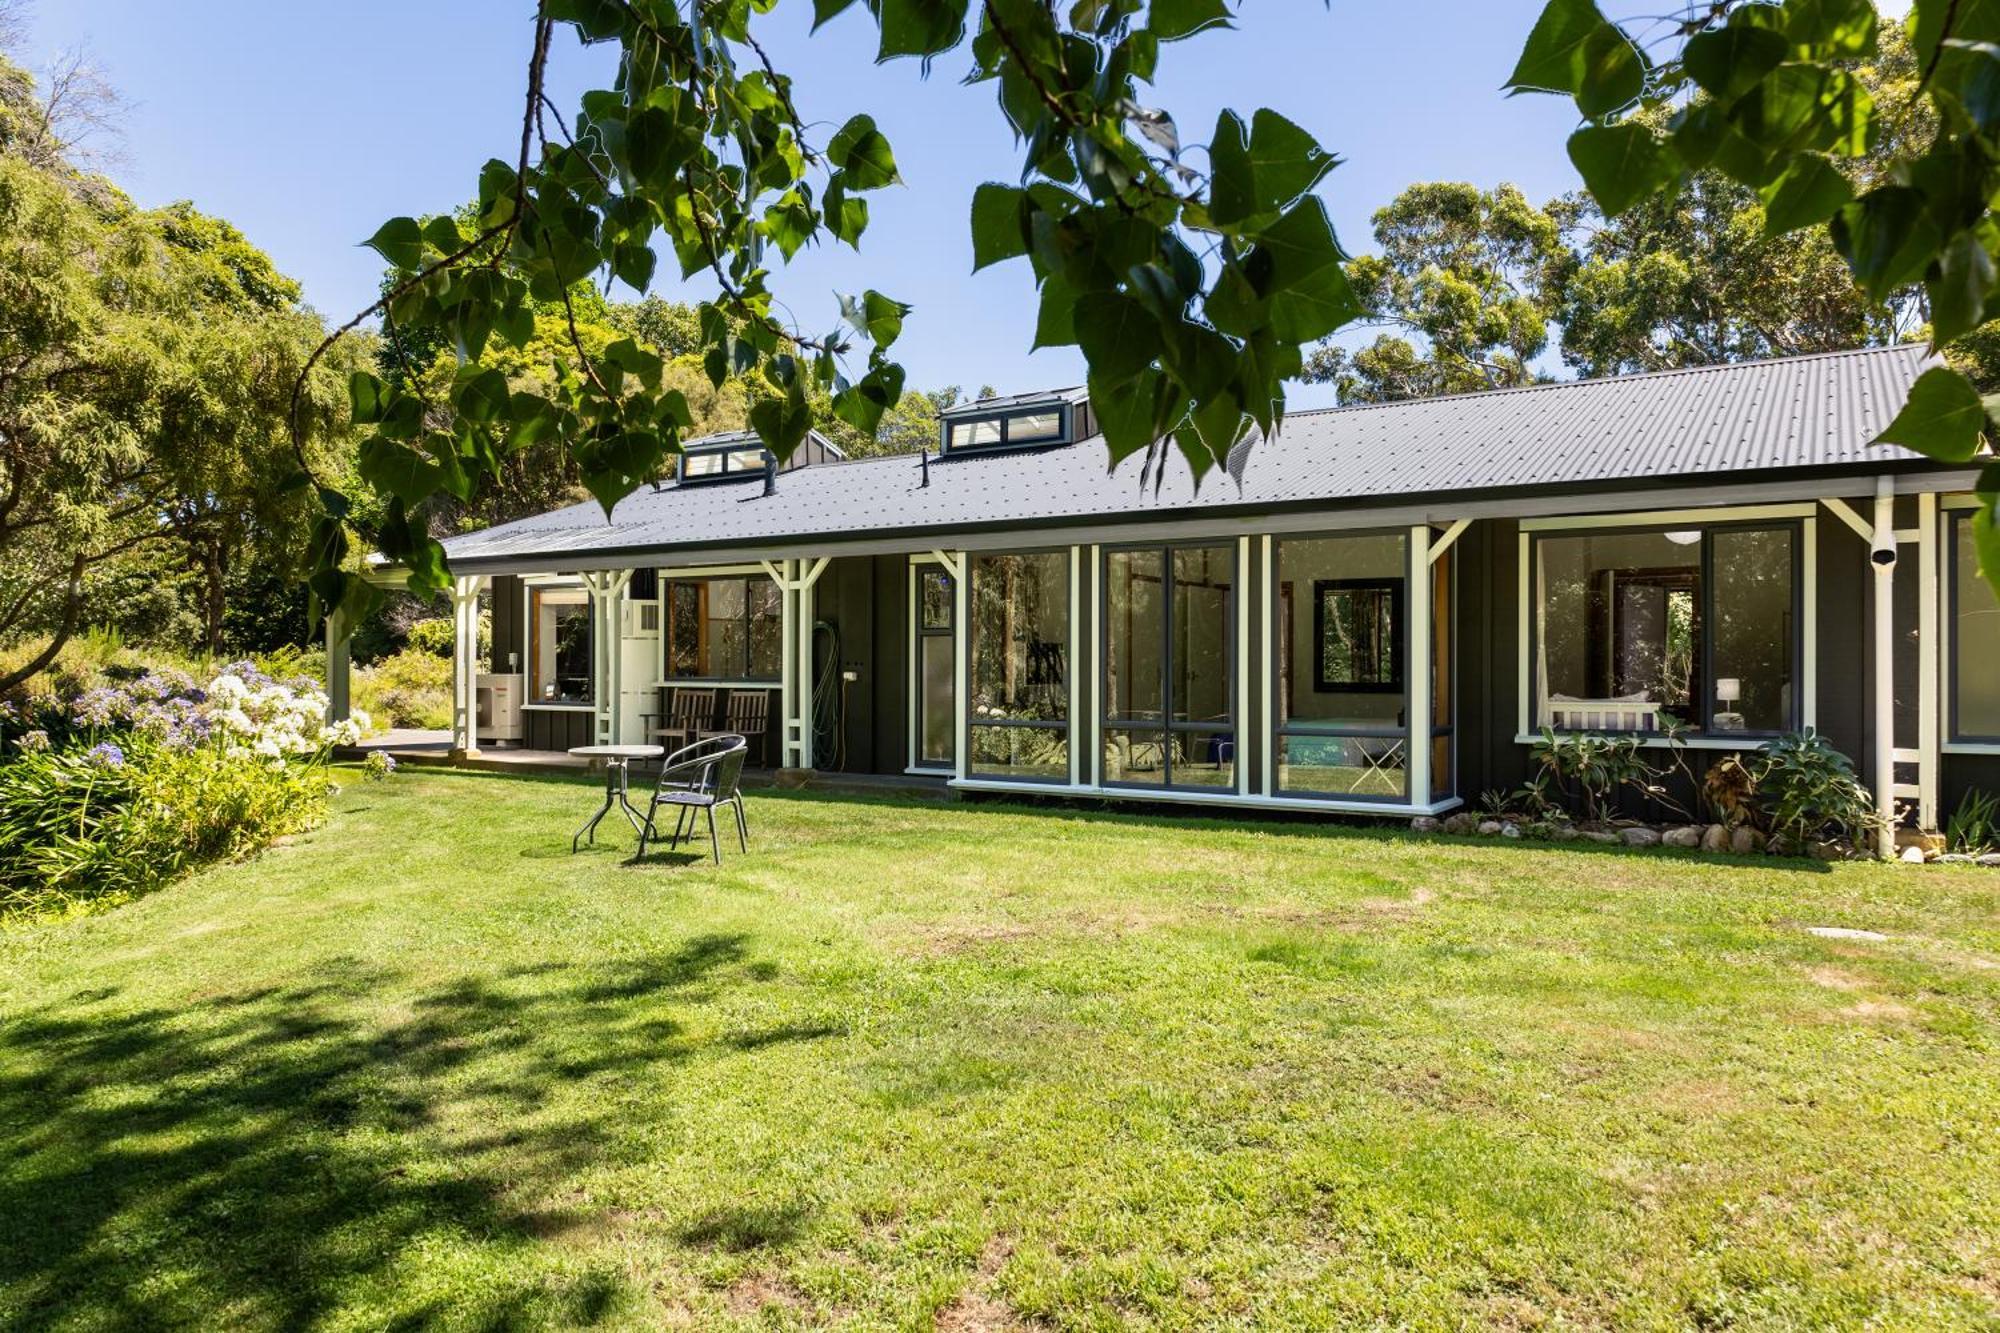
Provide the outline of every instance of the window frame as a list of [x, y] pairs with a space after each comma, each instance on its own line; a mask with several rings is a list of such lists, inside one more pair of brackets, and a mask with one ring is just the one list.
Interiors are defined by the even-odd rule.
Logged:
[[[1011, 448], [1022, 449], [1052, 447], [1074, 442], [1075, 404], [1063, 399], [1052, 403], [1002, 409], [989, 413], [969, 412], [962, 416], [945, 418], [941, 423], [941, 450], [943, 454], [971, 454]], [[1017, 419], [1046, 416], [1053, 412], [1059, 417], [1059, 428], [1054, 436], [1017, 440], [1012, 438], [1011, 423]], [[994, 421], [1000, 426], [1000, 440], [986, 443], [954, 443], [954, 427]]]
[[2000, 749], [2000, 733], [1989, 734], [1965, 732], [1960, 726], [1959, 574], [1959, 524], [1971, 522], [1976, 511], [1968, 508], [1940, 508], [1939, 515], [1944, 521], [1943, 546], [1943, 580], [1945, 596], [1940, 620], [1944, 622], [1940, 647], [1944, 655], [1944, 687], [1943, 745]]
[[[960, 781], [975, 783], [1024, 784], [1058, 788], [1074, 786], [1078, 769], [1078, 728], [1077, 671], [1079, 614], [1075, 547], [1065, 546], [965, 551], [962, 602], [955, 602], [959, 695], [956, 704], [962, 724], [957, 743], [957, 769]], [[1064, 574], [1059, 584], [1065, 599], [1063, 713], [1062, 720], [980, 717], [972, 712], [976, 688], [977, 647], [974, 636], [977, 619], [977, 574], [981, 560], [1027, 556], [1060, 556]], [[1061, 777], [978, 772], [975, 768], [976, 734], [982, 727], [1056, 731], [1064, 736], [1067, 758], [1067, 773]]]
[[[1404, 626], [1407, 619], [1408, 575], [1402, 580], [1375, 577], [1318, 579], [1313, 581], [1314, 691], [1320, 693], [1364, 693], [1407, 694], [1407, 634]], [[1381, 590], [1389, 594], [1391, 629], [1389, 638], [1390, 678], [1387, 682], [1349, 683], [1326, 683], [1324, 669], [1326, 592]]]
[[[677, 458], [675, 474], [677, 483], [698, 485], [728, 481], [738, 481], [762, 475], [775, 458], [766, 447], [756, 443], [735, 443], [685, 451]], [[687, 465], [692, 458], [718, 458], [721, 464], [715, 472], [691, 474]], [[735, 467], [731, 464], [738, 456], [752, 452], [760, 456], [755, 467]]]
[[[1388, 527], [1277, 533], [1270, 536], [1267, 585], [1262, 592], [1268, 618], [1264, 671], [1269, 704], [1263, 727], [1263, 744], [1268, 755], [1267, 794], [1275, 799], [1306, 804], [1334, 802], [1392, 807], [1427, 806], [1433, 799], [1413, 790], [1415, 727], [1410, 724], [1411, 704], [1410, 646], [1417, 627], [1408, 612], [1410, 581], [1417, 577], [1415, 547], [1409, 527]], [[1400, 539], [1402, 554], [1402, 624], [1397, 634], [1401, 684], [1396, 691], [1354, 689], [1354, 693], [1396, 693], [1402, 695], [1405, 724], [1381, 726], [1286, 720], [1283, 689], [1284, 549], [1288, 543], [1339, 541], [1374, 536]], [[1401, 741], [1403, 750], [1403, 792], [1381, 794], [1284, 788], [1280, 772], [1286, 737]], [[1353, 581], [1377, 584], [1388, 581], [1381, 576], [1370, 576]], [[1291, 615], [1295, 633], [1299, 609], [1294, 605]], [[1424, 577], [1431, 575], [1427, 559]]]
[[[592, 710], [597, 707], [596, 673], [598, 620], [594, 595], [583, 583], [560, 579], [524, 581], [522, 589], [522, 613], [527, 661], [523, 692], [524, 708]], [[564, 698], [544, 699], [538, 694], [542, 648], [538, 611], [541, 597], [548, 592], [581, 592], [586, 623], [586, 645], [591, 666], [586, 675], [588, 696], [580, 699]]]
[[[958, 766], [959, 673], [959, 581], [948, 565], [934, 556], [912, 556], [909, 561], [908, 591], [909, 625], [909, 737], [906, 772], [927, 774], [955, 774]], [[952, 660], [951, 754], [944, 759], [926, 759], [923, 754], [924, 697], [923, 692], [923, 651], [926, 638], [941, 638], [951, 643]], [[947, 625], [941, 629], [924, 624], [923, 605], [924, 579], [934, 573], [948, 580], [951, 592]]]
[[[768, 574], [761, 571], [677, 576], [673, 571], [663, 570], [659, 573], [660, 643], [658, 658], [661, 685], [684, 685], [700, 683], [774, 685], [783, 681], [784, 649], [780, 633], [778, 672], [768, 675], [753, 674], [750, 668], [753, 654], [751, 628], [758, 618], [752, 613], [754, 585], [770, 582]], [[707, 613], [710, 585], [721, 581], [743, 581], [744, 588], [742, 627], [743, 657], [740, 673], [719, 675], [699, 669], [692, 675], [674, 675], [675, 638], [672, 605], [676, 587], [694, 587], [697, 593], [695, 654], [698, 667], [706, 668], [711, 619]]]
[[[1163, 746], [1161, 782], [1136, 782], [1106, 777], [1100, 780], [1103, 787], [1147, 791], [1212, 792], [1222, 795], [1237, 795], [1241, 785], [1241, 767], [1248, 759], [1242, 737], [1239, 646], [1238, 626], [1244, 574], [1238, 542], [1220, 537], [1167, 543], [1119, 543], [1099, 546], [1095, 574], [1103, 591], [1100, 601], [1103, 609], [1097, 631], [1095, 682], [1097, 735], [1095, 743], [1101, 751], [1108, 735], [1156, 733], [1169, 738], [1176, 734], [1225, 735], [1233, 742], [1231, 782], [1227, 785], [1176, 783], [1172, 746]], [[1173, 568], [1176, 551], [1214, 549], [1226, 552], [1230, 569], [1230, 585], [1223, 618], [1227, 669], [1224, 694], [1231, 714], [1226, 722], [1176, 721], [1171, 666], [1174, 632], [1173, 592], [1178, 579]], [[1158, 553], [1161, 563], [1159, 659], [1161, 683], [1161, 719], [1156, 723], [1113, 718], [1105, 705], [1109, 692], [1106, 674], [1111, 660], [1111, 561], [1116, 554]]]
[[[1790, 506], [1776, 513], [1602, 515], [1522, 527], [1522, 566], [1523, 666], [1521, 684], [1523, 740], [1537, 739], [1544, 726], [1533, 710], [1545, 683], [1539, 678], [1543, 609], [1538, 600], [1543, 540], [1604, 535], [1646, 535], [1693, 530], [1700, 531], [1696, 566], [1698, 582], [1697, 621], [1700, 637], [1697, 678], [1704, 686], [1699, 719], [1687, 724], [1682, 743], [1711, 748], [1758, 748], [1773, 738], [1813, 725], [1815, 677], [1810, 658], [1814, 634], [1807, 622], [1814, 609], [1812, 560], [1817, 549], [1810, 506], [1803, 513]], [[1713, 604], [1718, 589], [1714, 560], [1714, 535], [1732, 531], [1783, 531], [1789, 536], [1791, 565], [1790, 677], [1793, 687], [1790, 714], [1777, 729], [1715, 730]], [[1638, 737], [1646, 744], [1669, 744], [1662, 732], [1592, 732], [1548, 727], [1557, 735], [1601, 734]]]

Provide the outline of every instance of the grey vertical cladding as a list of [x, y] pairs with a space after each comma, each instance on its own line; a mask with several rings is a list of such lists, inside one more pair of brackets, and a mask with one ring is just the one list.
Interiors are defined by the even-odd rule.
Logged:
[[515, 670], [525, 672], [527, 668], [522, 581], [519, 576], [503, 575], [491, 579], [490, 599], [491, 631], [489, 670], [495, 674], [508, 672], [509, 653], [515, 656]]

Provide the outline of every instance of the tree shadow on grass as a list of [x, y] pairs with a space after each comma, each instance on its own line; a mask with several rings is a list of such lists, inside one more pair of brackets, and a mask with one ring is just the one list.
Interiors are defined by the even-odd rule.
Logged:
[[[345, 1310], [398, 1328], [584, 1326], [608, 1318], [627, 1297], [624, 1276], [610, 1266], [553, 1265], [530, 1253], [549, 1227], [532, 1202], [578, 1171], [616, 1158], [620, 1092], [690, 1059], [744, 1059], [771, 1043], [817, 1040], [838, 1030], [798, 1025], [692, 1040], [688, 1017], [727, 992], [769, 983], [777, 969], [749, 958], [746, 936], [709, 934], [652, 957], [585, 965], [542, 964], [415, 991], [396, 973], [337, 958], [298, 983], [211, 994], [174, 1007], [118, 1008], [116, 993], [93, 989], [20, 1015], [0, 1031], [0, 1325], [301, 1327]], [[553, 1101], [551, 1091], [581, 1085], [599, 1094]], [[743, 1234], [784, 1229], [741, 1218]]]

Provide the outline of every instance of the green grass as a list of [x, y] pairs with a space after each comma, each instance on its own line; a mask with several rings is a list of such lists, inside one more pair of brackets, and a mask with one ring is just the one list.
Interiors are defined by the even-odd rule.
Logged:
[[[0, 1324], [9, 1327], [901, 1327], [1992, 1326], [2000, 1322], [2000, 876], [1972, 868], [1831, 867], [1412, 839], [1398, 832], [771, 795], [751, 799], [752, 854], [629, 860], [629, 840], [572, 858], [567, 835], [596, 799], [590, 783], [407, 771], [385, 785], [348, 784], [324, 830], [101, 916], [0, 935]], [[1881, 943], [1812, 937], [1814, 923], [1883, 931]]]

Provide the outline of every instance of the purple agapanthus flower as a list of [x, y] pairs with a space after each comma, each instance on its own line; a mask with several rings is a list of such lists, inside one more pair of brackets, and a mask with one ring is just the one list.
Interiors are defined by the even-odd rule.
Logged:
[[124, 767], [126, 760], [124, 752], [117, 744], [107, 741], [94, 746], [87, 752], [91, 762], [102, 768], [117, 769]]
[[71, 704], [71, 717], [77, 725], [88, 728], [114, 726], [129, 717], [133, 700], [122, 690], [114, 687], [100, 686], [85, 691]]
[[17, 742], [18, 748], [24, 752], [45, 752], [51, 748], [50, 737], [45, 729], [35, 729], [22, 733]]

